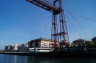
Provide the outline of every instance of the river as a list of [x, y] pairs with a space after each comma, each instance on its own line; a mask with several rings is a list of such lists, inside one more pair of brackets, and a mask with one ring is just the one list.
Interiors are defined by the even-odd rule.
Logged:
[[8, 55], [0, 54], [0, 63], [96, 63], [96, 58], [55, 58], [49, 57], [51, 58], [47, 57], [38, 57], [28, 56], [24, 56], [12, 55]]

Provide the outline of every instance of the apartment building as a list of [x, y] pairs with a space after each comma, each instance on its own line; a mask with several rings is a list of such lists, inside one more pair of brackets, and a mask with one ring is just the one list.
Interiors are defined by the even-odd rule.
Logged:
[[33, 40], [32, 40], [28, 42], [29, 49], [30, 48], [50, 48], [55, 47], [51, 44], [55, 44], [53, 43], [55, 42], [50, 39], [41, 38]]
[[14, 45], [6, 45], [5, 47], [5, 51], [10, 52], [14, 52], [12, 51], [19, 52], [24, 52], [28, 51], [28, 44], [16, 44]]

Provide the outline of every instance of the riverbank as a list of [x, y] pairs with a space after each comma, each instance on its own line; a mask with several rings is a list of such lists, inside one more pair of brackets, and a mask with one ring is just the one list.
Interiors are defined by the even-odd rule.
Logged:
[[65, 57], [66, 58], [67, 57], [72, 58], [70, 57], [75, 58], [79, 57], [77, 58], [83, 57], [87, 58], [85, 57], [89, 58], [87, 57], [92, 58], [96, 58], [96, 53], [90, 52], [84, 52], [76, 51], [78, 52], [65, 51], [67, 52], [64, 51], [62, 52], [45, 52], [47, 53], [43, 52], [38, 52], [34, 53], [30, 52], [0, 52], [0, 54], [4, 54], [13, 55], [17, 55], [30, 56], [38, 56], [42, 57], [40, 56], [44, 57], [42, 56], [46, 57], [44, 56], [49, 57]]

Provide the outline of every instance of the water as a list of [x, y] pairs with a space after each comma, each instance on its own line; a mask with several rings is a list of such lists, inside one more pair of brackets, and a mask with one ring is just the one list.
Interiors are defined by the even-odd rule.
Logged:
[[10, 55], [6, 55], [0, 54], [0, 63], [96, 63], [96, 58], [55, 58], [41, 57], [36, 57], [28, 56], [24, 56]]

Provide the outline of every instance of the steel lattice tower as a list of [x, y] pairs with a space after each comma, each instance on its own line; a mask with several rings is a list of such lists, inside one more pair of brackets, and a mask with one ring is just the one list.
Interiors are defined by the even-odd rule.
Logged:
[[[59, 42], [61, 48], [65, 45], [69, 43], [69, 38], [66, 24], [64, 13], [62, 2], [62, 0], [53, 0], [53, 4], [50, 3], [44, 0], [26, 0], [29, 2], [44, 9], [48, 11], [52, 12], [52, 26], [51, 39], [55, 41], [54, 45], [54, 49], [57, 49], [57, 42]], [[58, 23], [57, 18], [59, 18], [60, 25], [59, 29], [60, 28], [59, 32], [60, 31], [58, 34], [58, 26], [57, 21]], [[60, 17], [57, 16], [58, 14], [59, 16]], [[58, 5], [58, 6], [57, 7], [57, 5]]]

